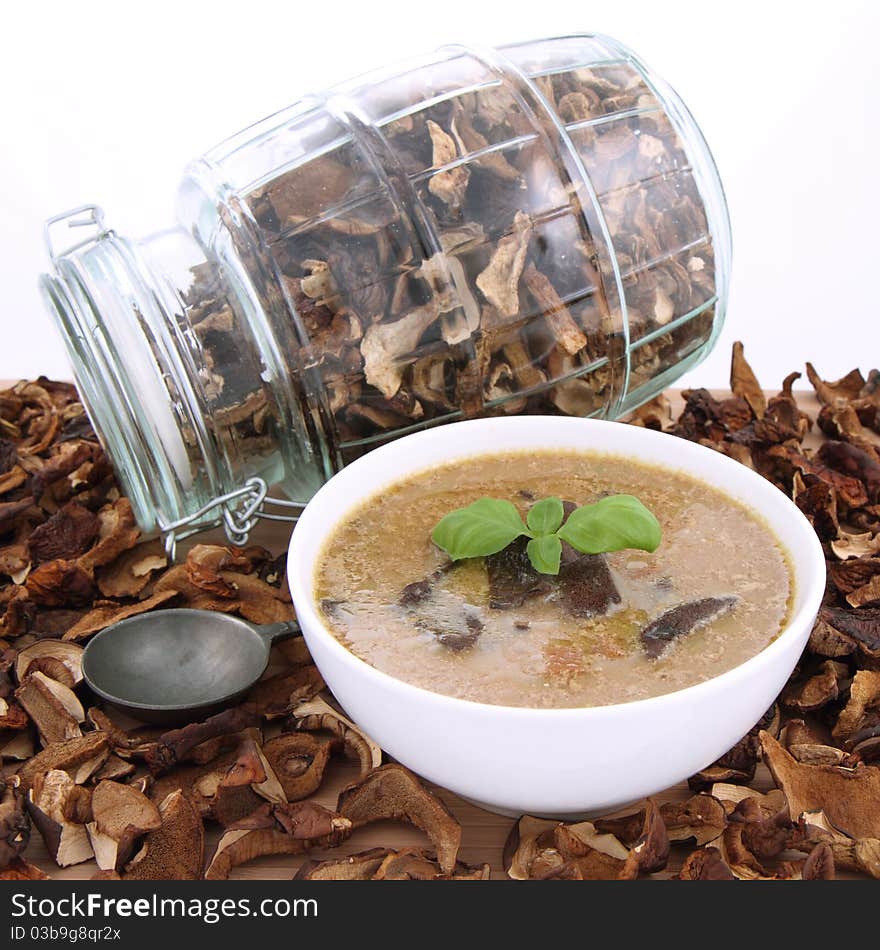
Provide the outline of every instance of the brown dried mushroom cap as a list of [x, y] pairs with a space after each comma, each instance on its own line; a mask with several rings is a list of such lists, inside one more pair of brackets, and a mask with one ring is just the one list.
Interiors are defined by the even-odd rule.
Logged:
[[489, 865], [471, 866], [456, 861], [455, 870], [450, 874], [443, 873], [437, 862], [435, 852], [420, 848], [405, 848], [398, 851], [389, 851], [371, 876], [373, 880], [488, 880], [490, 871]]
[[684, 862], [678, 876], [679, 880], [720, 880], [733, 881], [735, 877], [726, 863], [720, 851], [714, 847], [705, 847], [692, 852]]
[[354, 828], [379, 820], [392, 820], [408, 822], [427, 834], [437, 853], [439, 864], [444, 873], [453, 873], [461, 838], [461, 826], [439, 798], [432, 794], [410, 771], [395, 763], [382, 766], [373, 770], [363, 779], [341, 790], [337, 806], [339, 814], [350, 820]]
[[730, 381], [730, 388], [734, 395], [745, 399], [749, 405], [755, 417], [759, 419], [763, 417], [767, 407], [766, 397], [754, 373], [744, 357], [744, 351], [743, 344], [737, 340], [733, 345]]
[[363, 852], [319, 862], [307, 861], [302, 864], [295, 875], [293, 880], [369, 880], [391, 852], [388, 848], [375, 848]]
[[849, 667], [831, 660], [826, 660], [812, 676], [802, 682], [794, 681], [783, 691], [782, 700], [784, 705], [795, 708], [802, 712], [809, 712], [820, 708], [837, 699], [841, 689], [841, 684], [849, 680]]
[[76, 804], [75, 799], [78, 787], [67, 773], [57, 768], [35, 776], [27, 798], [27, 808], [33, 822], [42, 836], [48, 850], [58, 865], [63, 867], [84, 862], [94, 855], [84, 824], [72, 820], [68, 817]]
[[365, 776], [370, 769], [379, 767], [382, 762], [382, 749], [356, 725], [331, 706], [319, 696], [295, 707], [292, 712], [298, 730], [313, 731], [323, 730], [331, 732], [342, 739], [346, 753], [360, 763], [361, 775]]
[[119, 598], [136, 597], [147, 587], [156, 572], [167, 567], [167, 559], [160, 541], [154, 540], [139, 544], [96, 571], [96, 583], [102, 595], [107, 598]]
[[158, 807], [134, 787], [105, 779], [97, 785], [92, 796], [92, 808], [93, 820], [86, 825], [98, 867], [103, 870], [118, 870], [130, 857], [136, 841], [141, 835], [161, 827], [162, 822]]
[[200, 817], [192, 805], [180, 791], [174, 791], [157, 806], [162, 823], [159, 828], [148, 833], [140, 850], [125, 868], [124, 878], [134, 880], [195, 880], [200, 878], [204, 859], [204, 828]]
[[[287, 801], [282, 787], [274, 771], [253, 736], [246, 734], [235, 753], [233, 759], [214, 790], [210, 815], [226, 827], [254, 812], [265, 799], [274, 803], [283, 803]], [[198, 782], [196, 788], [202, 791], [202, 783]]]
[[28, 538], [27, 546], [34, 564], [59, 559], [74, 559], [85, 553], [99, 533], [99, 520], [93, 513], [73, 500], [65, 505], [53, 514], [47, 521], [35, 528]]
[[849, 399], [854, 399], [858, 397], [865, 385], [864, 378], [859, 370], [853, 370], [845, 376], [836, 381], [830, 382], [822, 380], [812, 363], [806, 362], [807, 375], [820, 401], [826, 404], [833, 404], [838, 398]]
[[306, 733], [288, 733], [276, 737], [265, 743], [263, 751], [286, 796], [287, 801], [294, 802], [307, 798], [320, 788], [325, 770], [334, 750], [342, 745], [338, 738], [319, 738]]
[[70, 681], [63, 684], [71, 688], [82, 682], [82, 658], [83, 648], [76, 644], [52, 639], [42, 639], [36, 641], [20, 650], [15, 661], [15, 674], [18, 681], [23, 682], [35, 662], [44, 659], [50, 659], [56, 661], [69, 672]]
[[116, 781], [132, 776], [136, 770], [136, 764], [126, 761], [112, 753], [100, 768], [88, 779], [89, 784], [96, 785], [105, 780]]
[[664, 869], [668, 860], [670, 848], [670, 842], [664, 822], [659, 809], [651, 798], [647, 802], [642, 833], [630, 851], [620, 875], [621, 879], [634, 879], [643, 873], [650, 874]]
[[845, 707], [840, 713], [832, 731], [833, 736], [837, 741], [848, 740], [862, 727], [869, 709], [874, 710], [874, 715], [878, 720], [877, 708], [880, 704], [880, 671], [860, 670], [855, 674], [850, 687], [849, 698]]
[[835, 880], [835, 861], [833, 851], [829, 845], [825, 842], [816, 845], [810, 853], [802, 866], [801, 875], [803, 880]]
[[178, 762], [183, 761], [201, 744], [210, 739], [222, 736], [236, 736], [241, 730], [259, 725], [259, 718], [254, 708], [248, 704], [227, 709], [199, 723], [191, 723], [183, 727], [163, 733], [154, 745], [146, 752], [145, 759], [150, 769], [154, 774], [158, 774], [170, 768]]
[[283, 805], [265, 805], [251, 816], [228, 829], [218, 843], [214, 856], [205, 874], [207, 880], [226, 880], [232, 868], [264, 855], [302, 853], [318, 846], [334, 846], [351, 830], [352, 824], [348, 819], [331, 812], [314, 802], [300, 802]]
[[108, 738], [103, 732], [91, 732], [81, 737], [54, 744], [39, 753], [23, 765], [17, 772], [24, 790], [29, 789], [37, 775], [56, 769], [66, 771], [76, 783], [85, 782], [106, 760], [110, 752]]
[[126, 498], [121, 498], [99, 510], [98, 517], [100, 527], [97, 544], [78, 559], [77, 563], [80, 568], [90, 574], [98, 567], [111, 563], [121, 554], [133, 547], [137, 542], [140, 533], [138, 529], [131, 504]]
[[85, 606], [91, 602], [94, 594], [94, 589], [90, 576], [77, 562], [59, 559], [41, 564], [29, 573], [25, 583], [26, 591], [33, 602], [44, 607]]
[[880, 798], [880, 768], [863, 765], [850, 769], [820, 765], [807, 765], [797, 762], [775, 739], [763, 732], [761, 738], [765, 761], [776, 783], [786, 796], [791, 814], [798, 815], [804, 812], [823, 811], [834, 825], [853, 837], [874, 838], [880, 837], [880, 812], [874, 805]]
[[85, 713], [81, 704], [71, 689], [39, 672], [35, 672], [28, 675], [16, 691], [16, 697], [37, 727], [42, 742], [45, 746], [83, 736], [79, 724], [85, 721]]

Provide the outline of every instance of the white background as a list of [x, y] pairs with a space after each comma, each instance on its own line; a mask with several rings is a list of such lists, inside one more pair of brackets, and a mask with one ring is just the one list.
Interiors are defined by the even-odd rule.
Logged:
[[41, 2], [4, 9], [3, 50], [0, 60], [0, 193], [1, 379], [41, 373], [68, 375], [66, 358], [36, 291], [37, 276], [46, 264], [40, 231], [44, 217], [91, 200], [104, 206], [110, 226], [133, 237], [170, 225], [177, 181], [186, 162], [231, 133], [307, 93], [366, 70], [450, 42], [491, 44], [582, 31], [606, 32], [627, 43], [676, 88], [697, 118], [717, 159], [730, 204], [734, 238], [733, 290], [726, 328], [716, 351], [684, 380], [689, 385], [725, 385], [730, 342], [739, 337], [765, 386], [776, 386], [786, 373], [811, 358], [825, 375], [836, 377], [860, 361], [864, 369], [880, 363], [876, 291], [880, 277], [880, 200], [877, 182], [880, 159], [879, 4], [857, 0], [817, 3], [608, 0], [604, 3], [455, 0], [420, 4], [412, 0], [311, 0], [215, 2]]

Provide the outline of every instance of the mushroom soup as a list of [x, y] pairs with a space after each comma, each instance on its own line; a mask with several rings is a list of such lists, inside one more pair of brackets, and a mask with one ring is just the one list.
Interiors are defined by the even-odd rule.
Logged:
[[[345, 516], [330, 537], [317, 566], [316, 596], [326, 622], [338, 640], [357, 656], [387, 674], [424, 689], [482, 703], [539, 708], [596, 706], [642, 699], [688, 687], [734, 668], [770, 644], [786, 624], [794, 591], [786, 554], [768, 527], [737, 501], [684, 473], [597, 453], [547, 451], [478, 456], [416, 474], [388, 488]], [[508, 499], [532, 528], [529, 512], [540, 500], [563, 500], [561, 536], [577, 505], [598, 510], [597, 502], [617, 494], [636, 497], [658, 521], [662, 539], [643, 550], [605, 548], [606, 554], [583, 553], [563, 541], [555, 570], [542, 568], [525, 534], [486, 557], [467, 557], [453, 562], [431, 537], [443, 517], [480, 499]]]

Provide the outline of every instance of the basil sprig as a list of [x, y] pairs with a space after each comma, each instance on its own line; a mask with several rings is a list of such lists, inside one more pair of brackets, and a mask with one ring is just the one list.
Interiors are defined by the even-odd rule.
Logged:
[[582, 553], [597, 554], [626, 549], [636, 549], [653, 552], [661, 542], [661, 528], [655, 516], [635, 496], [622, 494], [605, 497], [594, 503], [578, 507], [565, 520], [562, 501], [554, 496], [542, 499], [531, 507], [524, 522], [515, 506], [508, 500], [484, 497], [465, 507], [453, 511], [440, 520], [432, 532], [432, 540], [455, 561], [498, 553], [519, 537], [529, 537], [526, 552], [533, 567], [541, 574], [555, 575], [559, 573], [563, 541]]

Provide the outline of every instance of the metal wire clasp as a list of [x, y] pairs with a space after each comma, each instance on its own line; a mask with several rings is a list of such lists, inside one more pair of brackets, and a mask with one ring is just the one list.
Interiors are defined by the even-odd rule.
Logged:
[[[56, 265], [59, 259], [96, 242], [112, 232], [105, 227], [103, 210], [99, 206], [92, 204], [85, 204], [53, 216], [47, 219], [44, 225], [44, 239], [51, 261]], [[94, 232], [69, 246], [62, 251], [57, 251], [54, 244], [53, 233], [55, 226], [65, 222], [71, 228], [79, 228], [94, 227]]]
[[[230, 543], [239, 547], [247, 544], [250, 533], [260, 519], [294, 523], [305, 506], [301, 503], [268, 497], [268, 486], [264, 479], [255, 476], [250, 478], [239, 488], [215, 497], [196, 511], [176, 521], [159, 525], [168, 561], [175, 560], [177, 542], [221, 524]], [[265, 505], [272, 505], [293, 510], [296, 514], [286, 515], [271, 513], [264, 510]], [[221, 509], [213, 519], [206, 517], [216, 509]]]

